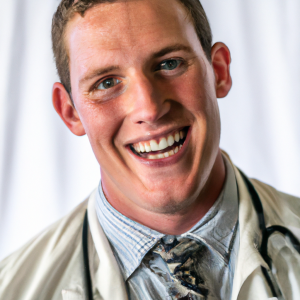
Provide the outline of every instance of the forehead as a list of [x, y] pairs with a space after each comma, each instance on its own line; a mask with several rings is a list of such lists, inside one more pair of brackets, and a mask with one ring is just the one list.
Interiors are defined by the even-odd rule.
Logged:
[[143, 52], [152, 47], [161, 47], [164, 42], [172, 42], [172, 38], [175, 42], [180, 38], [185, 39], [187, 32], [187, 24], [192, 24], [184, 7], [177, 0], [128, 0], [126, 1], [118, 1], [114, 3], [106, 3], [100, 4], [86, 11], [83, 18], [77, 13], [69, 23], [66, 33], [66, 41], [71, 61], [78, 58], [79, 54], [86, 56], [86, 58], [91, 57], [96, 50], [106, 51], [115, 51], [122, 50], [123, 53], [130, 48], [130, 51]]

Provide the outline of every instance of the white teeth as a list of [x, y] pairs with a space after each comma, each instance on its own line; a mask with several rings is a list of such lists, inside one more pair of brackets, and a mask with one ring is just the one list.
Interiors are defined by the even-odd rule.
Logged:
[[145, 148], [143, 144], [141, 143], [139, 143], [140, 150], [141, 152], [145, 152]]
[[145, 143], [145, 148], [146, 152], [151, 152], [151, 148], [150, 145], [146, 144]]
[[160, 141], [158, 146], [159, 150], [162, 150], [168, 147], [168, 144], [166, 138], [162, 138]]
[[[175, 142], [178, 142], [186, 137], [187, 133], [185, 131], [181, 130], [160, 139], [159, 143], [156, 142], [156, 140], [147, 141], [141, 142], [134, 144], [132, 144], [132, 146], [136, 152], [141, 153], [147, 152], [148, 153], [153, 151], [154, 152], [166, 149], [166, 148], [171, 147], [173, 146]], [[180, 147], [173, 148], [173, 150], [160, 155], [164, 155], [164, 157], [168, 157], [175, 154], [176, 153], [182, 148], [182, 145], [178, 146]], [[158, 154], [156, 155], [151, 155], [150, 154], [149, 159], [153, 159], [162, 158], [157, 156]]]
[[[179, 145], [181, 146], [176, 146], [175, 149], [172, 150], [164, 153], [161, 153], [153, 155], [148, 155], [147, 158], [151, 160], [166, 158], [167, 158], [179, 152], [183, 146], [184, 145]], [[145, 146], [146, 148], [146, 145]]]
[[180, 139], [183, 139], [184, 138], [184, 134], [183, 131], [180, 131]]
[[158, 154], [156, 155], [150, 155], [149, 154], [148, 159], [154, 160], [155, 159], [161, 159], [169, 156], [166, 156], [166, 154]]
[[160, 159], [169, 157], [177, 153], [178, 153], [182, 146], [181, 144], [178, 148], [178, 145], [175, 149], [168, 152], [158, 154], [154, 155], [150, 155], [149, 154], [148, 159], [154, 160], [155, 159]]
[[159, 149], [157, 142], [155, 140], [151, 140], [150, 143], [151, 151], [158, 151]]
[[172, 146], [174, 143], [174, 137], [171, 135], [169, 135], [168, 138], [168, 146]]

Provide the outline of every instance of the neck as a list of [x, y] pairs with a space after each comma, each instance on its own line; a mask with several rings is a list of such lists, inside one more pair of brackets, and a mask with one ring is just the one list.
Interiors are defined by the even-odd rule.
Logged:
[[102, 187], [107, 199], [114, 208], [127, 217], [145, 226], [162, 233], [170, 235], [179, 235], [186, 232], [201, 220], [213, 205], [218, 198], [222, 190], [225, 180], [226, 174], [225, 167], [221, 153], [221, 151], [219, 151], [209, 177], [206, 183], [195, 201], [187, 207], [174, 214], [164, 214], [146, 210], [136, 205], [132, 205], [128, 208], [124, 202], [116, 201], [111, 201], [116, 197], [113, 197], [110, 189], [107, 189], [107, 186], [102, 179]]

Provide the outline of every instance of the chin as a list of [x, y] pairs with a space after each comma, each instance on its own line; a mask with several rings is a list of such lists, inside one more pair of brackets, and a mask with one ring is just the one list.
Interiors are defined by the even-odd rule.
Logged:
[[[157, 213], [166, 214], [173, 214], [177, 213], [190, 206], [196, 198], [195, 194], [197, 194], [197, 188], [193, 188], [194, 192], [193, 194], [191, 190], [187, 191], [179, 191], [172, 189], [167, 191], [164, 189], [160, 191], [158, 189], [154, 192], [147, 193], [147, 197], [143, 199], [143, 204], [138, 204], [139, 206], [143, 206], [144, 209], [150, 211]], [[141, 196], [139, 200], [143, 198]]]

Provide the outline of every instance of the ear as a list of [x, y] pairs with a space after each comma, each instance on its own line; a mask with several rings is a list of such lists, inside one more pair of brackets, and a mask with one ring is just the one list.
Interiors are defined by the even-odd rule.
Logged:
[[222, 98], [226, 96], [229, 92], [232, 86], [232, 81], [230, 73], [230, 69], [231, 57], [230, 52], [228, 48], [224, 43], [218, 42], [212, 47], [211, 55], [212, 59], [212, 65], [214, 70], [215, 76], [215, 85], [217, 98]]
[[82, 123], [76, 110], [73, 104], [69, 94], [61, 83], [56, 82], [53, 86], [52, 97], [52, 99], [53, 105], [56, 111], [63, 121], [73, 134], [80, 136], [85, 135], [85, 131], [83, 127]]

